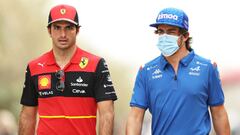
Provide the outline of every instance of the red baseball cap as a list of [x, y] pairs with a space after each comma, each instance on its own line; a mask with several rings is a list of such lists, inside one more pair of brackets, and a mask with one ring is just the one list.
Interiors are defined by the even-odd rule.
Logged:
[[61, 4], [62, 5], [58, 5], [54, 7], [50, 10], [48, 21], [48, 26], [54, 22], [61, 21], [67, 21], [76, 25], [79, 26], [78, 16], [77, 11], [74, 7], [69, 5]]

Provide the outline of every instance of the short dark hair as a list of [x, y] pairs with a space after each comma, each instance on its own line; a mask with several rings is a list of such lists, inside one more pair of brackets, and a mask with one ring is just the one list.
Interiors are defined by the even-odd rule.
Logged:
[[[193, 37], [188, 37], [188, 38], [185, 43], [187, 50], [191, 51], [194, 49], [191, 48], [192, 38]], [[183, 34], [181, 35], [185, 36], [190, 33], [185, 29], [181, 28], [179, 30], [180, 34]]]
[[[81, 27], [81, 26], [73, 24], [75, 26], [76, 26], [77, 29]], [[52, 24], [50, 24], [46, 27], [48, 28], [51, 28]]]
[[[81, 26], [73, 24], [76, 28], [77, 32], [76, 30], [76, 34], [79, 30], [79, 29]], [[50, 24], [46, 27], [49, 29], [51, 29], [52, 24]]]

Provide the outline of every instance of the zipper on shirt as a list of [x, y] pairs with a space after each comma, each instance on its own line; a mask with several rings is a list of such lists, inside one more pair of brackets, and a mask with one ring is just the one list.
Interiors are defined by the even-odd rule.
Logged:
[[175, 73], [174, 78], [174, 80], [177, 80], [177, 75]]

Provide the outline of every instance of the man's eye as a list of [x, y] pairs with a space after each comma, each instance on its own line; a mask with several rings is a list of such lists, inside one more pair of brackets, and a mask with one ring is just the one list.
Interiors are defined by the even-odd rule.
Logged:
[[155, 33], [158, 34], [163, 34], [165, 32], [162, 30], [156, 30]]
[[58, 26], [54, 26], [54, 30], [59, 30], [61, 28]]
[[163, 34], [165, 32], [160, 30], [158, 32], [159, 34]]
[[169, 34], [175, 34], [175, 32], [171, 31], [169, 32], [167, 33]]
[[67, 30], [71, 30], [75, 27], [71, 26], [67, 26], [66, 28]]

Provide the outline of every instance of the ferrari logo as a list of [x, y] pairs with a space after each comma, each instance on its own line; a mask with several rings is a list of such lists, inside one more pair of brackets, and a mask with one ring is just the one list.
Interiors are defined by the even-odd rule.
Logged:
[[80, 68], [82, 68], [82, 69], [86, 67], [88, 64], [88, 58], [84, 57], [83, 58], [82, 56], [81, 61], [79, 64]]
[[66, 12], [66, 9], [60, 9], [60, 12], [63, 16]]

